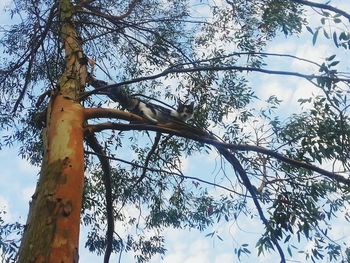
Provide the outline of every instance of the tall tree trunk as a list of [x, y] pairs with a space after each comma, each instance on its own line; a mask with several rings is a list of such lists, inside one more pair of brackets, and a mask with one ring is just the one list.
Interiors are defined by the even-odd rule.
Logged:
[[72, 19], [73, 9], [69, 0], [60, 0], [61, 36], [64, 44], [66, 59], [66, 69], [60, 80], [59, 90], [52, 95], [47, 112], [47, 125], [44, 131], [44, 156], [39, 181], [30, 208], [25, 232], [23, 236], [19, 254], [18, 262], [22, 263], [35, 262], [70, 262], [78, 262], [79, 229], [80, 225], [80, 216], [84, 176], [83, 139], [83, 126], [84, 118], [83, 109], [79, 102], [79, 96], [84, 89], [86, 78], [86, 67], [84, 63], [84, 57], [77, 33]]

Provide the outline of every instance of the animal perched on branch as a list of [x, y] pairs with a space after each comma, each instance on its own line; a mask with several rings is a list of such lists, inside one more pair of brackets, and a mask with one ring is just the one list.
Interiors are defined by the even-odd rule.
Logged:
[[[144, 101], [141, 99], [131, 95], [126, 92], [125, 89], [117, 87], [119, 88], [108, 88], [100, 92], [100, 94], [105, 94], [114, 101], [119, 103], [122, 107], [131, 112], [141, 116], [149, 120], [154, 123], [158, 123], [159, 122], [164, 123], [180, 121], [185, 122], [193, 118], [194, 106], [194, 102], [188, 103], [183, 103], [179, 101], [177, 109], [170, 109], [154, 103]], [[90, 81], [90, 85], [97, 89], [106, 86], [113, 85], [101, 80], [93, 79]]]

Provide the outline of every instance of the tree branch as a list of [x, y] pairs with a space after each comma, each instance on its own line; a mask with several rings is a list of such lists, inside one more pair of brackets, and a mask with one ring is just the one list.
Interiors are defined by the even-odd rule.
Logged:
[[313, 61], [293, 55], [289, 54], [276, 53], [266, 52], [260, 52], [250, 51], [248, 52], [237, 52], [229, 53], [229, 54], [216, 57], [209, 58], [193, 61], [195, 62], [188, 62], [176, 64], [174, 67], [178, 68], [182, 66], [205, 63], [206, 62], [217, 62], [218, 60], [235, 57], [248, 56], [261, 56], [268, 57], [266, 56], [278, 57], [282, 57], [291, 58], [312, 64], [318, 67], [321, 67], [321, 65]]
[[275, 70], [271, 70], [260, 68], [249, 67], [239, 66], [202, 66], [190, 68], [175, 68], [179, 65], [175, 65], [157, 74], [148, 76], [141, 77], [101, 87], [89, 92], [87, 92], [79, 99], [84, 99], [89, 96], [93, 94], [97, 94], [104, 90], [111, 89], [130, 84], [150, 80], [156, 79], [165, 76], [169, 74], [174, 74], [195, 72], [210, 71], [226, 71], [230, 70], [235, 71], [258, 72], [268, 74], [291, 76], [302, 78], [309, 80], [320, 78], [332, 81], [342, 81], [350, 83], [350, 78], [339, 78], [327, 76], [311, 74], [304, 74], [296, 72], [283, 71]]
[[105, 158], [105, 152], [103, 148], [99, 143], [97, 139], [93, 133], [86, 133], [86, 141], [90, 147], [90, 148], [94, 150], [100, 162], [103, 173], [103, 181], [105, 189], [106, 208], [107, 218], [106, 244], [106, 249], [104, 257], [104, 263], [108, 263], [112, 252], [113, 239], [114, 227], [113, 202], [112, 194], [111, 179], [111, 169], [108, 158]]
[[147, 122], [147, 120], [143, 118], [142, 117], [132, 113], [116, 109], [104, 108], [85, 108], [84, 110], [85, 120], [96, 118], [114, 118], [135, 122]]
[[128, 161], [122, 159], [109, 156], [103, 154], [99, 154], [95, 152], [87, 151], [84, 153], [89, 154], [100, 155], [111, 160], [113, 160], [128, 164], [128, 165], [142, 169], [146, 169], [145, 168], [149, 171], [159, 173], [163, 173], [171, 175], [177, 176], [183, 179], [188, 179], [193, 180], [216, 187], [220, 188], [227, 191], [238, 195], [242, 195], [242, 194], [224, 186], [211, 182], [195, 177], [190, 176], [186, 176], [182, 174], [170, 171], [159, 169], [152, 168], [141, 165]]
[[20, 94], [18, 98], [15, 103], [14, 107], [12, 111], [12, 113], [14, 113], [18, 110], [17, 109], [23, 98], [30, 83], [32, 71], [33, 64], [35, 59], [35, 55], [33, 54], [34, 55], [29, 58], [28, 67], [25, 76], [25, 81], [23, 87], [20, 92]]
[[156, 135], [154, 142], [151, 149], [150, 150], [146, 157], [145, 162], [141, 176], [139, 178], [131, 188], [133, 189], [133, 188], [143, 180], [146, 175], [146, 174], [150, 160], [152, 156], [155, 152], [159, 143], [161, 137], [161, 133], [159, 132], [157, 132]]
[[325, 9], [339, 14], [345, 17], [350, 21], [350, 14], [342, 10], [335, 7], [331, 6], [327, 4], [316, 3], [314, 2], [303, 0], [291, 0], [289, 1], [305, 5], [322, 9]]
[[17, 63], [8, 70], [0, 70], [0, 74], [4, 74], [2, 73], [8, 74], [21, 67], [29, 60], [28, 67], [25, 77], [25, 82], [18, 98], [16, 102], [12, 111], [14, 113], [17, 109], [24, 96], [31, 79], [31, 73], [35, 58], [36, 53], [39, 48], [43, 43], [49, 31], [52, 22], [54, 17], [55, 11], [57, 6], [56, 2], [51, 9], [47, 19], [47, 21], [43, 31], [41, 33], [37, 40], [33, 39], [33, 43], [35, 43], [34, 47], [31, 48], [29, 53], [26, 57], [25, 55], [22, 56], [23, 60], [21, 61], [20, 62], [21, 58], [17, 61]]
[[7, 74], [19, 68], [25, 64], [31, 56], [33, 56], [41, 45], [49, 31], [52, 22], [55, 16], [55, 12], [58, 5], [58, 3], [56, 0], [54, 5], [53, 5], [47, 18], [47, 22], [44, 29], [41, 34], [38, 40], [34, 40], [31, 42], [35, 43], [34, 47], [31, 47], [29, 54], [26, 55], [27, 51], [18, 60], [11, 68], [6, 70], [1, 70], [0, 68], [0, 74]]
[[192, 127], [186, 123], [180, 124], [182, 123], [159, 124], [155, 125], [149, 124], [125, 124], [108, 122], [94, 125], [88, 125], [86, 129], [96, 132], [108, 129], [113, 129], [126, 131], [133, 130], [147, 130], [166, 133], [194, 140], [212, 145], [216, 147], [223, 147], [235, 151], [252, 151], [273, 157], [278, 160], [298, 168], [304, 168], [316, 172], [336, 181], [350, 186], [350, 180], [340, 175], [323, 169], [311, 164], [289, 158], [277, 152], [259, 146], [251, 145], [230, 144], [218, 141], [215, 137], [198, 128]]
[[[257, 209], [260, 218], [264, 224], [267, 230], [268, 228], [268, 221], [265, 217], [257, 197], [255, 188], [252, 185], [245, 171], [237, 159], [233, 154], [228, 151], [227, 146], [229, 144], [220, 143], [216, 145], [213, 143], [209, 143], [214, 146], [215, 146], [228, 162], [232, 163], [231, 164], [238, 173], [240, 178], [250, 194]], [[276, 238], [272, 236], [272, 241], [277, 249], [279, 253], [281, 258], [281, 262], [285, 262], [285, 257], [283, 251], [278, 242]], [[154, 152], [159, 141], [160, 137], [160, 133], [158, 131], [156, 136], [155, 141], [146, 159], [149, 160], [149, 158]], [[145, 176], [147, 170], [153, 170], [149, 168], [146, 161], [145, 166], [142, 167], [143, 171], [142, 174], [134, 185], [134, 186], [138, 184]], [[112, 159], [117, 159], [110, 157], [106, 157]], [[90, 129], [90, 127], [88, 125], [87, 129]], [[134, 166], [135, 164], [130, 163]], [[171, 174], [176, 174], [175, 172]], [[182, 175], [179, 176], [183, 177]]]
[[[237, 158], [225, 148], [222, 146], [215, 146], [218, 150], [233, 167], [236, 170], [244, 185], [250, 194], [253, 200], [255, 206], [258, 212], [259, 216], [266, 228], [267, 232], [269, 228], [269, 223], [263, 212], [263, 211], [258, 199], [255, 188], [252, 185], [246, 172], [242, 166]], [[271, 235], [271, 239], [278, 251], [281, 259], [281, 263], [285, 263], [286, 262], [284, 253], [276, 238], [272, 233]]]
[[108, 20], [117, 20], [115, 21], [121, 20], [129, 16], [135, 8], [137, 4], [141, 2], [141, 0], [134, 0], [129, 4], [128, 9], [124, 14], [117, 16], [108, 15], [104, 13], [100, 12], [100, 10], [96, 10], [98, 9], [85, 4], [80, 5], [83, 7], [87, 9], [92, 12], [93, 15], [96, 15], [107, 19]]

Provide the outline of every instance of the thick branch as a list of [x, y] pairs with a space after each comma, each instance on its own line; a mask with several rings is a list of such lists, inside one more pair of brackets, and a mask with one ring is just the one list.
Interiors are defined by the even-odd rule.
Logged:
[[299, 168], [304, 168], [321, 174], [329, 178], [350, 186], [350, 180], [340, 175], [323, 169], [311, 164], [289, 158], [277, 152], [259, 146], [251, 145], [243, 145], [231, 144], [220, 142], [211, 135], [197, 128], [188, 125], [184, 123], [183, 125], [179, 124], [160, 124], [156, 125], [146, 124], [131, 124], [109, 123], [100, 123], [102, 124], [88, 125], [87, 129], [96, 132], [108, 129], [114, 129], [126, 131], [133, 130], [147, 130], [166, 133], [195, 140], [199, 142], [206, 143], [218, 147], [218, 146], [236, 151], [253, 151], [273, 157], [278, 160]]
[[135, 114], [128, 112], [116, 109], [104, 108], [85, 108], [84, 111], [85, 118], [86, 120], [96, 118], [115, 118], [129, 121], [138, 122], [145, 122], [145, 119]]
[[290, 0], [290, 1], [301, 4], [305, 5], [322, 9], [325, 9], [339, 14], [345, 17], [350, 20], [350, 14], [342, 10], [335, 7], [331, 6], [327, 4], [316, 3], [314, 2], [303, 0]]
[[87, 133], [85, 137], [88, 144], [95, 152], [100, 162], [103, 173], [103, 181], [105, 189], [106, 208], [107, 218], [107, 222], [106, 241], [107, 239], [106, 249], [104, 257], [104, 263], [108, 263], [110, 256], [112, 252], [113, 239], [114, 227], [113, 204], [112, 192], [111, 181], [111, 169], [108, 158], [105, 158], [105, 152], [102, 146], [101, 146], [93, 133]]

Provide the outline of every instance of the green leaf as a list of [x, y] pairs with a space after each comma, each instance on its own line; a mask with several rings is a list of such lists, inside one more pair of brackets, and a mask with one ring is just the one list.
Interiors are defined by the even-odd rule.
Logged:
[[328, 33], [325, 31], [327, 30], [323, 30], [323, 32], [324, 36], [328, 39], [330, 39], [330, 37]]
[[289, 235], [285, 238], [284, 243], [286, 243], [290, 240], [291, 236], [292, 235]]
[[313, 45], [315, 45], [318, 35], [319, 29], [317, 29], [314, 34], [313, 37], [312, 41]]
[[342, 32], [339, 36], [339, 40], [345, 40], [345, 41], [349, 40], [349, 34], [347, 34], [344, 32]]
[[306, 25], [306, 29], [312, 34], [314, 34], [314, 33], [311, 27], [307, 26]]
[[217, 238], [222, 241], [223, 241], [223, 238], [218, 235], [217, 234]]
[[337, 36], [337, 34], [335, 31], [333, 34], [333, 40], [337, 48], [338, 47], [339, 47]]
[[326, 61], [331, 61], [337, 56], [335, 54], [331, 56], [327, 58], [326, 57]]
[[333, 61], [332, 63], [328, 65], [329, 67], [336, 66], [338, 64], [339, 64], [340, 61]]
[[322, 10], [322, 14], [326, 17], [330, 17], [330, 13]]

